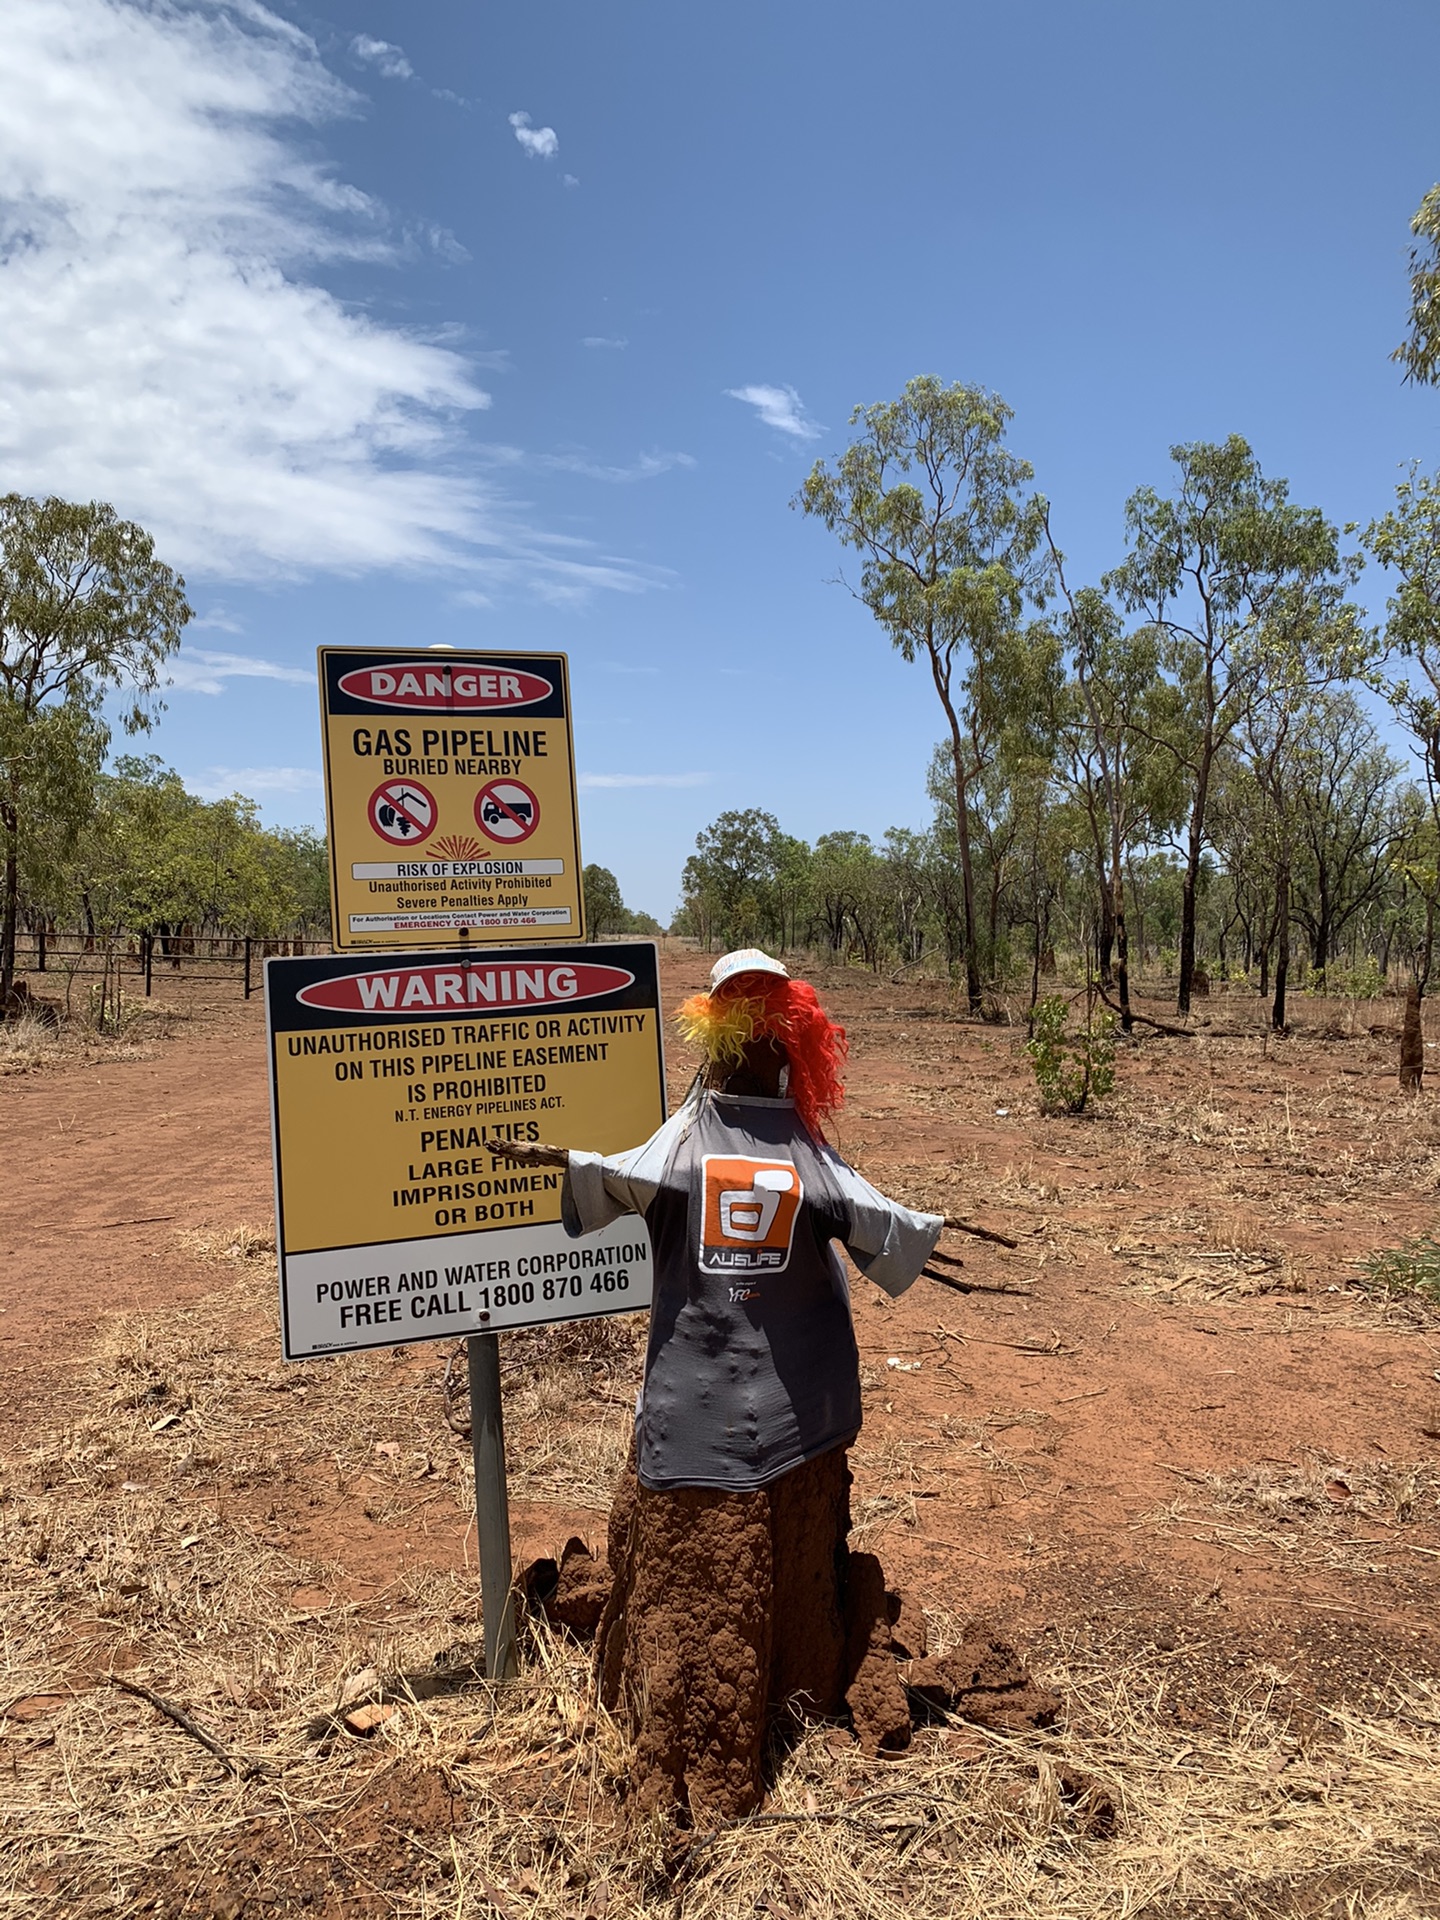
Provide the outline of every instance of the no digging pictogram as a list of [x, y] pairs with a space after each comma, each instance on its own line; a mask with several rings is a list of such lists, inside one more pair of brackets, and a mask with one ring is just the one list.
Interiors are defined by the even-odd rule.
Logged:
[[476, 796], [474, 810], [477, 824], [491, 840], [505, 844], [515, 844], [529, 838], [540, 824], [540, 806], [536, 795], [521, 782], [510, 778], [489, 782]]
[[393, 845], [414, 846], [425, 840], [436, 827], [438, 810], [434, 796], [422, 785], [407, 778], [387, 782], [375, 790], [368, 801], [368, 815], [371, 827], [381, 838]]

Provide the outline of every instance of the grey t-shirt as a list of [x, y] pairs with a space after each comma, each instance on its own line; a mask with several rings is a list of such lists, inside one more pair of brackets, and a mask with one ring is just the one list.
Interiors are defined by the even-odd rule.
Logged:
[[860, 1271], [894, 1297], [913, 1282], [938, 1240], [942, 1219], [913, 1212], [880, 1194], [802, 1124], [792, 1101], [701, 1092], [642, 1146], [615, 1157], [571, 1151], [563, 1194], [563, 1218], [572, 1236], [594, 1230], [630, 1211], [646, 1218], [655, 1254], [655, 1286], [644, 1386], [637, 1421], [639, 1479], [652, 1490], [693, 1486], [739, 1491], [761, 1487], [803, 1462], [853, 1439], [861, 1424], [858, 1360], [845, 1275], [831, 1242], [841, 1241]]

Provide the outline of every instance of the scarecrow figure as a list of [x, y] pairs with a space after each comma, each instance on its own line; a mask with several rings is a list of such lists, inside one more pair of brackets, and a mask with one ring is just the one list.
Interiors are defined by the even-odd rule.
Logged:
[[946, 1222], [882, 1197], [824, 1141], [823, 1123], [842, 1103], [846, 1034], [825, 1015], [813, 988], [759, 949], [725, 955], [712, 970], [711, 989], [681, 1006], [679, 1028], [705, 1061], [682, 1107], [647, 1143], [614, 1157], [510, 1142], [503, 1150], [517, 1161], [566, 1166], [562, 1216], [571, 1234], [589, 1233], [630, 1212], [645, 1218], [654, 1248], [654, 1297], [634, 1446], [609, 1522], [610, 1589], [596, 1639], [602, 1699], [627, 1718], [637, 1740], [637, 1803], [701, 1821], [736, 1817], [760, 1802], [766, 1733], [783, 1714], [849, 1714], [870, 1751], [908, 1741], [909, 1714], [891, 1650], [893, 1626], [878, 1560], [847, 1551], [850, 1477], [845, 1457], [861, 1426], [860, 1368], [839, 1241], [862, 1274], [896, 1297], [920, 1275]]

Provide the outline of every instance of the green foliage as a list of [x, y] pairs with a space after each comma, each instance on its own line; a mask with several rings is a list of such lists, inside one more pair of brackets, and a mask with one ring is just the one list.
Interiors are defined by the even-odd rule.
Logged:
[[1069, 1006], [1064, 996], [1054, 995], [1040, 1000], [1034, 1009], [1032, 1035], [1026, 1046], [1041, 1097], [1042, 1112], [1049, 1115], [1082, 1113], [1092, 1099], [1099, 1100], [1114, 1091], [1115, 1021], [1109, 1014], [1098, 1014], [1093, 1005], [1088, 1007], [1085, 1027], [1073, 1030], [1069, 1027]]
[[1042, 550], [1045, 502], [1028, 491], [1033, 470], [1004, 445], [1012, 411], [991, 391], [925, 376], [909, 381], [899, 400], [855, 409], [851, 423], [862, 430], [832, 468], [819, 461], [791, 504], [819, 519], [862, 559], [858, 594], [904, 659], [927, 665], [947, 722], [954, 784], [962, 946], [970, 1007], [979, 1011], [984, 969], [970, 834], [971, 790], [998, 755], [1005, 726], [1037, 708], [1017, 695], [1039, 661], [1041, 649], [1026, 646], [1019, 627], [1027, 600], [1042, 600], [1049, 574]]
[[1440, 1245], [1429, 1234], [1409, 1240], [1398, 1248], [1381, 1251], [1358, 1263], [1366, 1286], [1376, 1291], [1419, 1294], [1433, 1300], [1440, 1300]]
[[176, 649], [190, 613], [181, 577], [156, 559], [150, 536], [103, 503], [79, 505], [52, 498], [40, 501], [11, 493], [0, 499], [0, 853], [4, 860], [0, 932], [0, 1004], [9, 999], [22, 865], [42, 866], [88, 814], [90, 792], [109, 737], [101, 706], [108, 693], [121, 694], [121, 726], [131, 734], [152, 725], [163, 663]]
[[1428, 385], [1440, 383], [1440, 183], [1428, 191], [1411, 222], [1411, 230], [1418, 243], [1410, 252], [1410, 328], [1406, 339], [1391, 356], [1405, 368], [1405, 379]]

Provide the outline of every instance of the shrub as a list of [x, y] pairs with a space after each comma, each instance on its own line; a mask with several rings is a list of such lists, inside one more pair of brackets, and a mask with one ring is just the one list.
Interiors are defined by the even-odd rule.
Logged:
[[1358, 1262], [1366, 1286], [1377, 1291], [1418, 1294], [1440, 1302], [1440, 1245], [1427, 1234], [1406, 1242], [1399, 1248], [1384, 1250]]
[[1034, 1011], [1031, 1038], [1026, 1045], [1040, 1093], [1044, 1114], [1082, 1113], [1091, 1099], [1099, 1100], [1114, 1090], [1115, 1020], [1109, 1013], [1097, 1016], [1093, 1003], [1087, 1007], [1085, 1027], [1072, 1032], [1068, 1026], [1069, 1003], [1059, 994], [1040, 1000]]

